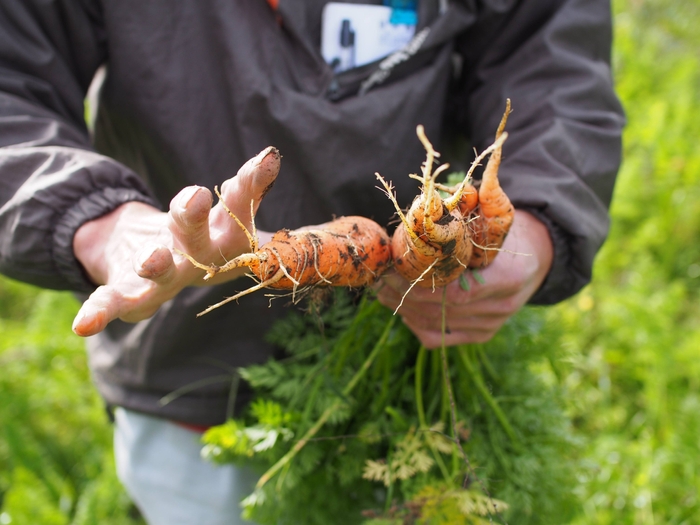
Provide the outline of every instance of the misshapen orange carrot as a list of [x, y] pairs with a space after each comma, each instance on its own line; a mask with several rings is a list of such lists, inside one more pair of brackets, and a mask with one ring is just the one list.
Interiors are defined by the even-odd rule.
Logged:
[[186, 254], [182, 254], [197, 267], [206, 270], [205, 281], [216, 274], [247, 266], [259, 282], [254, 286], [206, 309], [198, 315], [202, 315], [222, 305], [263, 288], [290, 290], [295, 293], [313, 286], [333, 286], [362, 287], [374, 283], [391, 264], [391, 251], [389, 238], [384, 229], [372, 220], [362, 217], [351, 216], [340, 218], [312, 229], [295, 231], [283, 230], [276, 232], [268, 243], [258, 248], [257, 242], [251, 234], [251, 252], [240, 255], [222, 266], [201, 264]]
[[[477, 269], [486, 267], [491, 263], [498, 253], [513, 222], [515, 211], [513, 205], [499, 184], [498, 175], [502, 154], [502, 141], [499, 146], [495, 148], [486, 166], [478, 192], [478, 206], [472, 211], [473, 219], [470, 223], [474, 248], [469, 267]], [[508, 115], [511, 111], [510, 100], [507, 100], [506, 109], [496, 133], [497, 141], [503, 135]]]
[[[401, 221], [392, 238], [392, 247], [395, 269], [414, 285], [425, 287], [443, 286], [459, 277], [467, 267], [473, 250], [468, 223], [469, 218], [460, 211], [460, 205], [473, 209], [476, 198], [476, 192], [468, 182], [474, 169], [482, 159], [498, 146], [495, 144], [483, 152], [477, 159], [465, 177], [464, 181], [456, 187], [450, 189], [451, 196], [442, 199], [436, 189], [444, 187], [435, 183], [435, 178], [450, 166], [445, 163], [433, 171], [433, 163], [438, 155], [426, 137], [422, 126], [418, 126], [417, 133], [427, 152], [427, 157], [422, 167], [422, 177], [411, 175], [423, 182], [421, 194], [415, 199], [408, 212], [404, 215], [393, 194], [391, 186], [378, 174], [387, 194], [394, 204]], [[503, 141], [508, 136], [504, 134], [499, 140]]]
[[269, 285], [270, 288], [289, 289], [298, 286], [326, 285], [331, 286], [362, 287], [373, 283], [390, 266], [391, 256], [388, 236], [382, 227], [372, 220], [357, 216], [342, 217], [313, 229], [296, 231], [282, 230], [275, 233], [271, 241], [260, 248], [254, 256], [258, 263], [254, 262], [249, 266], [259, 279], [272, 279], [281, 272], [283, 276], [279, 280]]
[[394, 204], [401, 221], [392, 238], [392, 251], [396, 270], [409, 281], [421, 287], [429, 287], [442, 286], [458, 277], [468, 263], [472, 249], [466, 224], [455, 205], [450, 208], [446, 207], [435, 187], [435, 177], [449, 167], [446, 163], [433, 171], [433, 165], [438, 154], [428, 140], [422, 126], [417, 126], [417, 134], [426, 150], [426, 160], [422, 166], [422, 177], [414, 176], [423, 182], [422, 190], [404, 216], [392, 192], [391, 186], [377, 173], [378, 178], [383, 184], [387, 194]]

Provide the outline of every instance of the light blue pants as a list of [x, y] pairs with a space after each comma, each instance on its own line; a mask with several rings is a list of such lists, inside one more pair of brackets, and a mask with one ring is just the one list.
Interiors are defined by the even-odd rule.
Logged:
[[218, 466], [201, 458], [201, 435], [168, 421], [117, 407], [115, 414], [115, 424], [114, 446], [118, 476], [149, 525], [248, 525], [252, 523], [241, 520], [239, 502], [251, 493], [258, 477], [253, 473], [232, 465]]

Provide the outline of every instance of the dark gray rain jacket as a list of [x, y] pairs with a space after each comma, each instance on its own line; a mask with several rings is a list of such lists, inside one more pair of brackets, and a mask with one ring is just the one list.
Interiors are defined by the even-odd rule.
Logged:
[[[87, 294], [94, 289], [72, 253], [72, 236], [78, 227], [128, 201], [144, 201], [165, 210], [171, 198], [186, 185], [214, 186], [233, 175], [246, 160], [270, 144], [279, 148], [284, 158], [278, 181], [262, 204], [256, 223], [267, 231], [319, 223], [341, 215], [362, 214], [387, 225], [394, 209], [376, 185], [375, 171], [396, 183], [400, 203], [407, 206], [418, 188], [406, 175], [417, 171], [425, 154], [414, 133], [419, 122], [453, 165], [467, 165], [473, 146], [480, 150], [491, 142], [508, 96], [513, 103], [501, 174], [502, 184], [516, 206], [534, 211], [548, 226], [555, 243], [555, 266], [532, 303], [555, 303], [573, 294], [590, 280], [593, 257], [606, 236], [613, 181], [619, 164], [622, 111], [613, 91], [609, 62], [611, 39], [610, 8], [606, 0], [420, 0], [418, 33], [408, 52], [334, 76], [319, 53], [321, 0], [280, 0], [277, 13], [263, 0], [1, 0], [0, 5], [0, 272], [35, 285]], [[283, 300], [269, 305], [261, 293], [197, 319], [194, 313], [249, 284], [240, 280], [220, 287], [187, 289], [166, 304], [151, 319], [134, 325], [117, 321], [88, 341], [90, 361], [98, 388], [108, 403], [199, 425], [223, 421], [230, 383], [215, 381], [232, 367], [266, 360], [274, 351], [260, 337], [284, 309]], [[92, 138], [84, 122], [84, 98], [99, 66], [107, 65]], [[203, 385], [163, 407], [158, 400], [185, 385]]]

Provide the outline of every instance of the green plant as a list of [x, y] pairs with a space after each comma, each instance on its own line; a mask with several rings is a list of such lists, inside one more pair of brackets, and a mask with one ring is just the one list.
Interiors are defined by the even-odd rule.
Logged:
[[[490, 344], [456, 347], [449, 350], [450, 370], [459, 422], [456, 427], [469, 461], [463, 459], [451, 430], [449, 401], [439, 352], [426, 351], [391, 312], [367, 296], [356, 309], [342, 290], [336, 292], [328, 307], [308, 315], [292, 312], [270, 332], [270, 340], [285, 347], [289, 358], [240, 369], [240, 376], [251, 384], [258, 396], [245, 417], [211, 429], [205, 436], [205, 452], [213, 461], [241, 462], [258, 467], [263, 474], [256, 490], [246, 501], [245, 514], [260, 523], [359, 523], [367, 518], [399, 520], [404, 523], [446, 524], [437, 517], [444, 511], [450, 516], [462, 509], [462, 519], [476, 522], [481, 518], [510, 523], [550, 523], [574, 510], [572, 456], [577, 446], [558, 401], [559, 396], [549, 363], [557, 361], [557, 334], [542, 323], [540, 311], [521, 312]], [[428, 495], [436, 485], [446, 487], [439, 499]], [[478, 501], [492, 501], [484, 518]], [[497, 499], [506, 503], [493, 506]]]
[[21, 306], [8, 309], [10, 315], [0, 317], [0, 452], [0, 515], [4, 523], [26, 523], [72, 525], [105, 524], [116, 525], [136, 523], [130, 501], [116, 480], [111, 452], [111, 431], [103, 405], [90, 381], [82, 341], [70, 332], [70, 324], [77, 310], [77, 301], [67, 293], [43, 292], [0, 277], [0, 303]]
[[647, 2], [615, 1], [615, 68], [618, 91], [628, 110], [624, 160], [613, 200], [611, 235], [595, 264], [593, 283], [580, 295], [550, 312], [550, 321], [564, 326], [564, 343], [570, 351], [569, 365], [563, 371], [569, 409], [581, 435], [588, 436], [578, 489], [585, 511], [576, 524], [700, 523], [700, 447], [698, 443], [700, 384], [700, 242], [700, 151], [697, 146], [700, 124], [697, 94], [700, 90], [700, 36], [693, 26], [700, 12], [698, 1], [651, 0]]

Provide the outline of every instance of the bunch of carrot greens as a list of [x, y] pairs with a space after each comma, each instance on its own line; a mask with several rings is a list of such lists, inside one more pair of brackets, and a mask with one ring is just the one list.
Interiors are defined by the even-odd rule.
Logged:
[[467, 461], [452, 435], [451, 411], [440, 352], [426, 350], [392, 312], [377, 302], [368, 291], [358, 298], [337, 288], [322, 308], [316, 304], [311, 314], [294, 311], [272, 329], [267, 338], [285, 349], [289, 357], [240, 369], [240, 376], [250, 384], [257, 395], [244, 415], [206, 432], [204, 454], [215, 462], [236, 462], [256, 469], [262, 474], [255, 491], [244, 503], [243, 515], [259, 523], [358, 524], [369, 525], [495, 523], [554, 523], [575, 507], [571, 490], [575, 483], [569, 460], [576, 446], [559, 401], [558, 387], [541, 370], [557, 359], [557, 335], [546, 331], [538, 311], [524, 311], [509, 322], [490, 343], [450, 348], [449, 376], [452, 383], [459, 436]]

